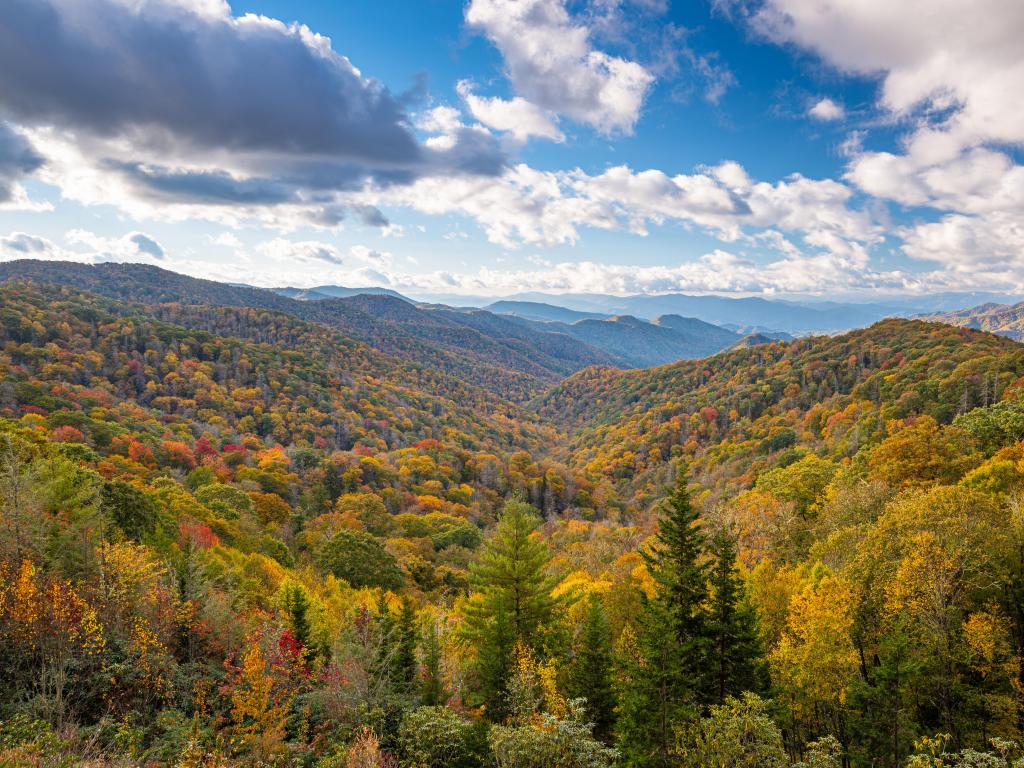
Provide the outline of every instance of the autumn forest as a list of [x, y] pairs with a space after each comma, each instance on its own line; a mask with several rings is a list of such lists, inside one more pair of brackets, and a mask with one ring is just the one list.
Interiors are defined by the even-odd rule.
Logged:
[[516, 337], [492, 315], [462, 320], [383, 297], [302, 301], [144, 268], [6, 265], [0, 292], [0, 766], [302, 766], [312, 768], [950, 768], [1024, 766], [1024, 347], [1008, 338], [935, 322], [890, 319], [846, 334], [761, 343], [657, 367], [625, 370], [590, 359], [586, 349], [562, 336]]

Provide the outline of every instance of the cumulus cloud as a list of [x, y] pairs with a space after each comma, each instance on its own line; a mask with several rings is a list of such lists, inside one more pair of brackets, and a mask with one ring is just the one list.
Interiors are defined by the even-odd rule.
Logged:
[[960, 279], [965, 279], [971, 282], [978, 280], [997, 284], [1000, 279], [1006, 280], [1012, 276], [1019, 283], [1024, 277], [1024, 225], [1017, 216], [998, 213], [984, 216], [971, 216], [959, 214], [949, 214], [934, 222], [923, 223], [903, 229], [903, 251], [912, 258], [937, 262]]
[[76, 253], [77, 256], [86, 255], [92, 262], [111, 261], [163, 261], [166, 256], [163, 246], [151, 236], [142, 232], [131, 232], [121, 237], [105, 237], [84, 229], [72, 229], [65, 233], [64, 238], [66, 242], [73, 246], [83, 247], [87, 249], [87, 254]]
[[61, 251], [56, 245], [47, 239], [21, 232], [14, 232], [7, 236], [0, 238], [0, 254], [14, 258], [53, 258]]
[[383, 268], [389, 266], [394, 259], [389, 252], [382, 252], [359, 244], [351, 246], [345, 253], [337, 246], [331, 243], [313, 240], [295, 241], [285, 238], [275, 238], [256, 245], [256, 252], [276, 262], [286, 264], [329, 265], [333, 267], [347, 266], [355, 262], [362, 263], [370, 267]]
[[845, 115], [845, 110], [843, 106], [829, 98], [826, 97], [819, 100], [810, 107], [808, 111], [808, 115], [815, 119], [823, 121], [830, 121], [841, 120]]
[[1004, 150], [1007, 145], [1024, 145], [1024, 102], [1012, 96], [1024, 80], [1024, 61], [1019, 42], [1024, 23], [1024, 4], [1011, 0], [979, 0], [971, 5], [969, 21], [959, 0], [908, 0], [896, 3], [885, 0], [758, 0], [752, 4], [739, 0], [723, 1], [743, 14], [754, 29], [770, 39], [810, 50], [843, 72], [880, 78], [879, 106], [890, 115], [912, 125], [898, 152], [863, 151], [858, 140], [843, 148], [850, 159], [845, 178], [867, 194], [909, 206], [925, 206], [949, 213], [938, 220], [899, 231], [906, 239], [903, 250], [911, 257], [932, 260], [964, 274], [984, 266], [1006, 264], [1007, 255], [1020, 249], [1019, 229], [1012, 223], [1024, 210], [1024, 169]]
[[1024, 25], [1024, 4], [1011, 0], [979, 0], [970, 5], [969, 21], [961, 0], [828, 0], [767, 0], [752, 12], [749, 19], [756, 29], [775, 41], [792, 43], [812, 51], [844, 72], [882, 76], [881, 104], [896, 114], [904, 114], [923, 106], [942, 112], [952, 110], [943, 124], [963, 144], [985, 141], [1024, 142], [1024, 102], [1009, 97], [1024, 80], [1024, 58], [1020, 54], [1020, 32]]
[[564, 261], [553, 263], [540, 259], [534, 260], [535, 266], [524, 269], [506, 269], [483, 268], [471, 273], [434, 272], [426, 274], [406, 275], [383, 270], [376, 282], [409, 293], [436, 291], [498, 296], [529, 290], [557, 293], [604, 293], [623, 294], [676, 292], [760, 293], [764, 294], [861, 290], [883, 290], [894, 291], [920, 288], [923, 283], [920, 278], [897, 271], [877, 272], [859, 259], [827, 254], [811, 256], [789, 255], [773, 260], [753, 259], [731, 251], [716, 249], [696, 259], [667, 265], [645, 266], [600, 263], [592, 261]]
[[755, 235], [757, 230], [775, 228], [805, 236], [830, 232], [838, 240], [871, 243], [879, 241], [882, 231], [869, 213], [852, 207], [853, 189], [832, 179], [816, 180], [797, 175], [775, 183], [754, 181], [738, 163], [730, 162], [694, 173], [670, 176], [658, 170], [635, 171], [626, 166], [614, 167], [594, 176], [579, 170], [558, 173], [540, 171], [520, 163], [498, 178], [449, 180], [423, 179], [410, 186], [388, 190], [381, 199], [435, 215], [457, 213], [473, 217], [484, 230], [489, 240], [508, 249], [522, 244], [551, 246], [576, 243], [582, 228], [630, 231], [643, 236], [651, 225], [671, 223], [702, 228], [724, 241], [735, 241]]
[[337, 266], [343, 265], [345, 261], [338, 248], [332, 244], [318, 241], [294, 241], [283, 238], [277, 238], [257, 245], [255, 251], [274, 260], [288, 262], [295, 261], [307, 263], [325, 263]]
[[[456, 131], [451, 144], [438, 151], [419, 142], [400, 101], [332, 48], [330, 40], [305, 27], [251, 14], [233, 16], [226, 2], [96, 0], [86, 4], [72, 0], [13, 0], [0, 31], [0, 107], [11, 120], [75, 148], [57, 152], [49, 180], [70, 179], [70, 197], [82, 188], [83, 175], [101, 178], [101, 186], [120, 194], [124, 201], [158, 209], [177, 204], [192, 206], [191, 217], [203, 207], [270, 208], [292, 206], [309, 210], [309, 221], [330, 225], [343, 215], [337, 192], [357, 188], [370, 180], [379, 185], [406, 183], [429, 174], [499, 173], [505, 160], [497, 141], [480, 131]], [[0, 133], [0, 180], [9, 169], [9, 138]], [[35, 169], [41, 161], [23, 148], [14, 170]]]
[[75, 261], [87, 263], [96, 263], [114, 261], [134, 261], [163, 262], [166, 257], [165, 249], [157, 240], [142, 232], [135, 231], [120, 237], [107, 237], [82, 229], [72, 229], [65, 233], [63, 238], [68, 247], [63, 246], [47, 238], [22, 232], [15, 232], [0, 238], [0, 260], [29, 258], [34, 259]]
[[477, 96], [473, 91], [473, 84], [465, 80], [458, 83], [457, 90], [473, 116], [489, 128], [508, 133], [517, 141], [524, 142], [533, 137], [543, 138], [562, 143], [564, 136], [551, 117], [540, 108], [523, 98], [518, 96], [509, 100]]
[[565, 116], [593, 127], [602, 133], [631, 132], [638, 119], [642, 105], [655, 76], [637, 62], [610, 55], [594, 47], [590, 29], [582, 22], [571, 17], [563, 0], [472, 0], [466, 10], [466, 21], [470, 26], [483, 32], [501, 52], [505, 65], [505, 72], [516, 94], [540, 110]]

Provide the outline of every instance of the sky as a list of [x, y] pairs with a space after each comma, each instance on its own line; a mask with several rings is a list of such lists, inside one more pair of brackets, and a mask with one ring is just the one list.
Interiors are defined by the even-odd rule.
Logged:
[[300, 0], [8, 0], [0, 28], [0, 260], [23, 258], [143, 262], [202, 277], [265, 286], [386, 286], [411, 294], [509, 295], [518, 292], [665, 293], [863, 298], [954, 290], [1024, 291], [1024, 2], [1006, 0], [935, 0]]

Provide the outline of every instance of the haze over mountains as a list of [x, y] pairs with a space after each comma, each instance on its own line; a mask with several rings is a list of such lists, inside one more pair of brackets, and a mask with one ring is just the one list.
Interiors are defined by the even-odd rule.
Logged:
[[[908, 317], [953, 311], [986, 303], [1011, 304], [1024, 300], [1024, 296], [985, 292], [947, 292], [922, 295], [897, 296], [869, 302], [782, 298], [738, 297], [676, 293], [619, 296], [604, 294], [552, 294], [532, 292], [497, 298], [484, 296], [420, 293], [412, 291], [404, 298], [457, 307], [475, 307], [501, 314], [511, 314], [534, 320], [549, 320], [569, 323], [585, 319], [599, 319], [627, 315], [651, 322], [664, 315], [677, 315], [694, 318], [745, 334], [775, 331], [793, 335], [836, 332], [865, 326], [887, 317]], [[321, 298], [325, 295], [345, 296], [363, 293], [403, 296], [384, 287], [350, 288], [335, 286], [323, 286], [307, 290], [288, 288], [274, 290], [298, 298]]]

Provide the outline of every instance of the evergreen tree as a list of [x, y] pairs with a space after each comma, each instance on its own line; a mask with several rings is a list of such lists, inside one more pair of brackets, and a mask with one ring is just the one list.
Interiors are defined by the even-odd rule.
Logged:
[[404, 692], [412, 692], [416, 681], [417, 669], [416, 649], [417, 645], [416, 615], [415, 608], [408, 597], [404, 597], [398, 621], [395, 654], [395, 662], [392, 669], [392, 676], [398, 689]]
[[428, 623], [423, 637], [422, 648], [423, 670], [424, 672], [420, 690], [421, 703], [425, 706], [435, 706], [443, 704], [447, 698], [441, 673], [441, 647], [435, 622], [432, 618]]
[[627, 763], [634, 766], [666, 766], [670, 763], [677, 729], [686, 721], [699, 715], [701, 706], [709, 700], [709, 640], [707, 616], [707, 569], [704, 563], [705, 538], [700, 529], [698, 515], [691, 505], [685, 467], [679, 467], [676, 487], [666, 500], [654, 548], [643, 555], [657, 586], [657, 596], [645, 600], [643, 610], [637, 621], [634, 658], [622, 661], [622, 674], [631, 681], [622, 688], [617, 728], [620, 749]]
[[[686, 650], [699, 650], [706, 631], [704, 605], [707, 598], [707, 570], [703, 557], [706, 541], [700, 526], [699, 518], [691, 503], [685, 467], [679, 467], [676, 487], [665, 502], [654, 548], [642, 553], [648, 568], [659, 587], [658, 600], [664, 603], [672, 617], [676, 635]], [[699, 669], [700, 655], [691, 655], [691, 667]]]
[[309, 599], [303, 586], [297, 583], [289, 583], [285, 587], [282, 603], [291, 631], [303, 654], [304, 659], [310, 660], [315, 651], [311, 642], [311, 627], [308, 614], [311, 606]]
[[745, 598], [743, 585], [737, 572], [734, 540], [725, 532], [715, 537], [712, 547], [715, 560], [711, 576], [711, 597], [707, 628], [711, 642], [709, 652], [713, 676], [711, 692], [713, 703], [724, 704], [728, 696], [738, 697], [746, 691], [759, 692], [764, 686], [764, 670], [761, 661], [762, 651], [758, 637], [755, 612]]
[[387, 592], [380, 590], [374, 618], [374, 637], [376, 641], [376, 645], [371, 666], [371, 671], [381, 686], [389, 690], [393, 690], [392, 683], [395, 677], [394, 671], [397, 653], [397, 634], [395, 622], [387, 602]]
[[591, 595], [575, 651], [575, 658], [569, 673], [569, 687], [572, 696], [586, 698], [586, 712], [594, 727], [594, 734], [605, 741], [610, 737], [615, 707], [615, 695], [612, 685], [612, 653], [611, 631], [607, 616], [601, 601], [597, 595]]
[[463, 639], [477, 650], [475, 670], [480, 693], [492, 718], [499, 717], [504, 710], [504, 700], [512, 663], [513, 650], [518, 642], [533, 651], [542, 650], [552, 633], [554, 610], [558, 602], [551, 594], [555, 581], [544, 572], [550, 558], [546, 543], [533, 535], [540, 521], [534, 508], [527, 504], [513, 501], [505, 505], [494, 533], [485, 543], [479, 558], [470, 571], [474, 591], [464, 609]]

